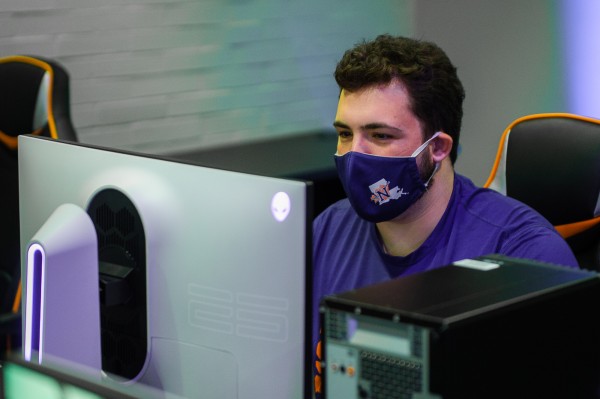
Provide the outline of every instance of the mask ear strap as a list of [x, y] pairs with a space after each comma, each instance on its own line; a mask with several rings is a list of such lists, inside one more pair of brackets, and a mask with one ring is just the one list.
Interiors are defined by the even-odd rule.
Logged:
[[431, 138], [425, 141], [422, 145], [417, 148], [411, 156], [411, 157], [415, 157], [419, 155], [428, 145], [431, 141], [438, 137], [441, 133], [442, 132], [436, 132]]
[[425, 187], [428, 188], [430, 182], [433, 177], [439, 169], [440, 165], [440, 163], [438, 162], [436, 162], [434, 168], [434, 170], [429, 178], [425, 183]]

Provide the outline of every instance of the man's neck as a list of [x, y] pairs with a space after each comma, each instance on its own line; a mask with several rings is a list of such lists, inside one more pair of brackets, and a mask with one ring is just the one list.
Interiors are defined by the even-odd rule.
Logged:
[[421, 198], [404, 213], [395, 219], [377, 224], [377, 228], [380, 235], [384, 251], [390, 255], [397, 256], [406, 256], [418, 249], [429, 236], [435, 228], [445, 212], [451, 197], [454, 183], [454, 170], [448, 158], [443, 162], [430, 187]]

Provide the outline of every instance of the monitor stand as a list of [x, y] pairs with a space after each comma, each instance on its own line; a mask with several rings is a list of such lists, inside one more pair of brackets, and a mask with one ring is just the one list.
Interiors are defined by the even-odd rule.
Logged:
[[25, 360], [43, 363], [44, 356], [61, 358], [101, 371], [101, 362], [97, 241], [95, 229], [87, 213], [78, 206], [71, 204], [63, 204], [56, 209], [32, 238], [27, 246], [24, 306], [24, 327], [23, 348]]

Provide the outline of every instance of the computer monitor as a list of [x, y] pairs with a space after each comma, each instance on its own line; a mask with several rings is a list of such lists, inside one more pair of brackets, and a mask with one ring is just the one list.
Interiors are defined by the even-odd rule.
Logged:
[[34, 398], [57, 399], [136, 399], [140, 398], [149, 399], [186, 399], [181, 397], [138, 384], [128, 386], [120, 385], [110, 381], [98, 379], [94, 371], [83, 368], [80, 364], [72, 364], [61, 359], [46, 358], [43, 364], [27, 361], [17, 356], [11, 356], [8, 360], [4, 361], [0, 367], [0, 399], [15, 399]]
[[[42, 228], [46, 238], [51, 230], [46, 224], [58, 208], [68, 204], [85, 210], [95, 227], [98, 251], [102, 368], [111, 378], [123, 380], [123, 385], [138, 382], [186, 397], [253, 398], [308, 398], [310, 390], [311, 230], [312, 211], [310, 182], [282, 179], [204, 167], [171, 159], [31, 136], [21, 136], [19, 140], [19, 168], [21, 239], [22, 253], [27, 254], [32, 240]], [[61, 243], [82, 241], [80, 233], [73, 229], [72, 241], [61, 238]], [[71, 251], [66, 244], [48, 252]], [[24, 259], [21, 276], [27, 276], [27, 263]], [[48, 262], [46, 274], [55, 270]], [[27, 301], [27, 284], [23, 284]]]

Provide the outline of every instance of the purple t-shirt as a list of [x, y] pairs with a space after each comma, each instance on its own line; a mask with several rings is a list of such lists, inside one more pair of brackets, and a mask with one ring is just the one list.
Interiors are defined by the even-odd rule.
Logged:
[[323, 296], [347, 291], [398, 277], [447, 265], [455, 261], [494, 253], [514, 257], [531, 259], [568, 266], [578, 267], [577, 262], [570, 248], [550, 223], [535, 211], [520, 202], [488, 189], [478, 188], [466, 177], [455, 174], [453, 192], [447, 209], [431, 234], [417, 250], [405, 257], [390, 256], [384, 253], [374, 224], [361, 219], [354, 211], [347, 199], [339, 201], [328, 208], [316, 218], [313, 224], [313, 265], [314, 269], [313, 288], [313, 344], [317, 342], [319, 329], [318, 306]]

